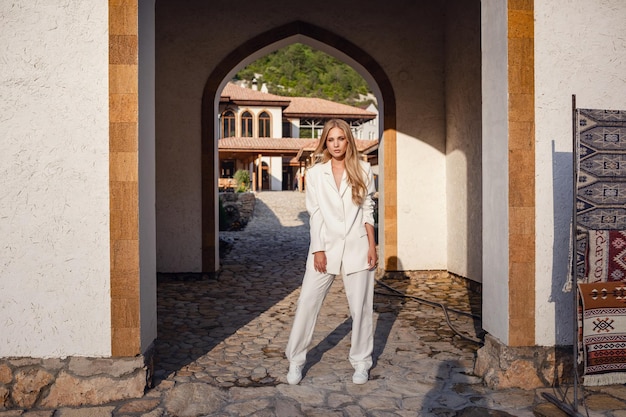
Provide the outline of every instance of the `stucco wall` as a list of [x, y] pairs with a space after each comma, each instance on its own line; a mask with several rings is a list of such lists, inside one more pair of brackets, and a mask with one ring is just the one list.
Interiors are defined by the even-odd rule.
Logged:
[[[441, 214], [446, 206], [444, 71], [444, 8], [436, 2], [403, 3], [403, 13], [398, 13], [397, 5], [370, 1], [363, 2], [356, 8], [348, 1], [349, 14], [328, 12], [338, 10], [337, 1], [322, 0], [311, 7], [310, 2], [276, 1], [250, 12], [248, 4], [235, 2], [224, 6], [218, 3], [194, 0], [183, 2], [157, 1], [157, 237], [158, 269], [162, 271], [199, 271], [201, 267], [201, 224], [200, 211], [201, 197], [200, 144], [202, 91], [210, 74], [227, 55], [251, 38], [281, 25], [301, 20], [331, 31], [357, 45], [374, 58], [383, 68], [390, 80], [396, 95], [397, 120], [398, 214], [398, 258], [403, 269], [446, 269], [447, 255], [446, 216]], [[257, 57], [240, 62], [240, 68]]]
[[509, 321], [509, 292], [508, 279], [509, 271], [508, 238], [509, 231], [508, 224], [508, 110], [507, 45], [507, 4], [500, 0], [482, 0], [481, 5], [482, 95], [482, 144], [483, 244], [483, 328], [504, 343], [508, 343]]
[[108, 95], [108, 6], [107, 0], [75, 1], [52, 1], [37, 5], [31, 2], [0, 2], [0, 43], [2, 50], [0, 62], [0, 131], [3, 138], [0, 156], [0, 357], [13, 356], [59, 357], [72, 355], [107, 356], [111, 351], [109, 270]]
[[262, 162], [266, 164], [268, 177], [269, 181], [269, 190], [274, 191], [282, 191], [282, 157], [278, 156], [262, 156]]
[[450, 272], [478, 281], [482, 281], [482, 210], [481, 125], [481, 100], [480, 1], [455, 0], [447, 3], [446, 55], [446, 171], [448, 259], [447, 268]]
[[154, 17], [155, 13], [154, 0], [143, 0], [138, 3], [139, 20], [138, 24], [139, 38], [139, 158], [138, 164], [139, 172], [139, 222], [140, 257], [141, 307], [140, 316], [142, 353], [157, 338], [156, 262], [156, 222], [155, 203], [156, 199], [155, 180], [155, 94], [154, 90], [155, 70], [155, 36]]
[[626, 110], [626, 79], [623, 74], [626, 63], [626, 8], [623, 0], [593, 0], [582, 2], [573, 2], [565, 0], [535, 0], [536, 168], [537, 181], [536, 186], [537, 211], [536, 216], [536, 249], [537, 254], [536, 275], [536, 342], [540, 345], [571, 344], [573, 305], [572, 294], [561, 291], [569, 273], [569, 231], [572, 208], [572, 94], [576, 95], [577, 108]]

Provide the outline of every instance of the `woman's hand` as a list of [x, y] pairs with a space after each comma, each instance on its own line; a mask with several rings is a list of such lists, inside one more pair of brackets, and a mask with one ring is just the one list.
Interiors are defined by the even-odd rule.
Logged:
[[326, 273], [327, 261], [327, 259], [324, 251], [319, 251], [314, 253], [314, 269], [318, 272], [322, 273]]
[[372, 245], [369, 246], [368, 255], [368, 264], [369, 270], [375, 270], [378, 265], [378, 257], [377, 253], [376, 246]]
[[368, 253], [367, 257], [368, 265], [369, 270], [374, 270], [378, 265], [378, 257], [375, 239], [375, 231], [373, 225], [369, 224], [370, 223], [365, 223], [365, 227], [367, 234], [369, 245]]

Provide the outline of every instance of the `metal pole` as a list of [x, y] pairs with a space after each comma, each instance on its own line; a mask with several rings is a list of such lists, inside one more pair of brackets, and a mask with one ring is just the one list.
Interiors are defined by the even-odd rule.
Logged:
[[573, 385], [574, 389], [573, 396], [573, 410], [578, 411], [578, 374], [577, 370], [578, 364], [578, 291], [576, 266], [577, 222], [577, 197], [578, 175], [579, 154], [578, 145], [578, 130], [576, 102], [576, 96], [572, 94], [572, 128], [573, 150], [573, 197], [572, 220], [572, 239], [573, 243], [572, 266], [571, 271], [573, 302], [573, 317], [574, 321], [573, 326], [573, 379], [574, 377]]
[[585, 417], [578, 412], [578, 374], [577, 370], [578, 358], [578, 294], [576, 264], [576, 252], [577, 212], [576, 208], [577, 198], [578, 170], [579, 159], [578, 150], [578, 121], [576, 105], [576, 97], [572, 94], [572, 140], [573, 138], [572, 158], [573, 164], [572, 168], [573, 174], [572, 203], [573, 201], [570, 243], [573, 251], [571, 261], [571, 276], [573, 300], [573, 365], [572, 369], [573, 379], [573, 403], [571, 407], [566, 403], [566, 399], [561, 400], [549, 393], [542, 393], [542, 396], [558, 407], [569, 416], [576, 417]]

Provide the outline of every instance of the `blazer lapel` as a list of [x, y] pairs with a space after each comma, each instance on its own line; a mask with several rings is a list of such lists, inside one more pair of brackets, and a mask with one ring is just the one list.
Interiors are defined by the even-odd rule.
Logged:
[[334, 177], [332, 171], [332, 167], [330, 161], [329, 161], [323, 164], [323, 171], [326, 183], [327, 182], [328, 183], [332, 190], [337, 190], [337, 188], [334, 181]]
[[340, 196], [343, 197], [343, 196], [348, 188], [347, 175], [345, 170], [344, 170], [341, 181], [339, 191]]
[[348, 188], [349, 188], [347, 180], [347, 175], [345, 170], [344, 170], [340, 184], [339, 190], [335, 182], [334, 177], [332, 170], [332, 165], [330, 161], [324, 163], [323, 168], [324, 177], [333, 190], [337, 191], [342, 198]]

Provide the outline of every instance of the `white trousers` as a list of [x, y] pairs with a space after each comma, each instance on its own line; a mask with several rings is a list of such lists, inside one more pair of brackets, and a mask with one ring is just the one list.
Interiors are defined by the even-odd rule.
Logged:
[[[366, 270], [347, 275], [343, 274], [343, 281], [352, 320], [351, 347], [349, 354], [349, 360], [353, 367], [362, 364], [369, 370], [372, 365], [373, 339], [373, 311], [374, 271]], [[320, 273], [314, 270], [306, 269], [304, 277], [292, 328], [285, 352], [288, 360], [293, 364], [305, 365], [307, 350], [311, 342], [316, 321], [323, 302], [335, 277], [333, 274]]]

